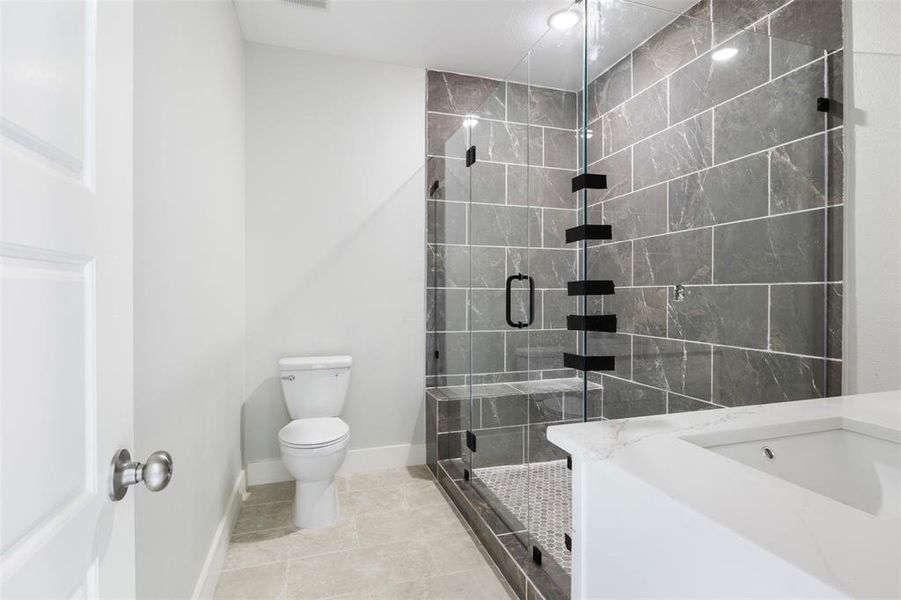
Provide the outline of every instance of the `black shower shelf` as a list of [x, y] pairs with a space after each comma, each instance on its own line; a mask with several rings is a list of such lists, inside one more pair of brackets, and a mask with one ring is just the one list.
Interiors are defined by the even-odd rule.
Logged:
[[617, 319], [616, 315], [569, 315], [567, 318], [567, 329], [573, 331], [609, 332], [614, 334], [617, 330]]
[[589, 240], [608, 240], [612, 239], [612, 227], [609, 225], [581, 225], [576, 227], [570, 228], [565, 230], [566, 238], [566, 243], [571, 243]]
[[615, 356], [586, 356], [569, 353], [564, 353], [564, 367], [582, 371], [611, 371], [615, 370]]
[[571, 281], [567, 283], [568, 296], [583, 296], [606, 295], [611, 295], [615, 294], [615, 286], [613, 281], [609, 280], [581, 280], [577, 281]]

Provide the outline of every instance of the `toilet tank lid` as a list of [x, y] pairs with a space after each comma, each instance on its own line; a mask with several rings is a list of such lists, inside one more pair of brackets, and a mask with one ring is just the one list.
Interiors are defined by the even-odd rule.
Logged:
[[279, 369], [285, 371], [348, 368], [352, 366], [352, 358], [349, 356], [315, 356], [313, 357], [287, 357], [279, 360]]

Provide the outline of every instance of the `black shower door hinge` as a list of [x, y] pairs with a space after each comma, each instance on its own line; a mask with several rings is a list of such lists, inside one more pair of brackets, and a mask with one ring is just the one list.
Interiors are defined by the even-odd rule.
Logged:
[[466, 154], [466, 166], [469, 167], [473, 165], [476, 161], [476, 146], [474, 145], [467, 149]]
[[468, 430], [466, 432], [466, 445], [468, 449], [472, 452], [476, 452], [476, 435], [472, 431]]

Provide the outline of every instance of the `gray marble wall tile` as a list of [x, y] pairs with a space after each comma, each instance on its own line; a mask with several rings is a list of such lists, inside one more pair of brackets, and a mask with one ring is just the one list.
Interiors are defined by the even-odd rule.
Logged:
[[827, 327], [826, 336], [826, 357], [838, 359], [842, 358], [843, 287], [843, 284], [827, 284], [826, 289], [826, 323]]
[[822, 281], [825, 274], [824, 241], [824, 215], [822, 210], [814, 210], [719, 226], [715, 231], [715, 282], [722, 283], [814, 282]]
[[543, 129], [544, 135], [544, 165], [546, 166], [573, 169], [577, 168], [577, 136], [576, 131], [550, 128]]
[[826, 175], [825, 158], [826, 148], [824, 135], [819, 135], [772, 149], [771, 164], [770, 180], [772, 213], [776, 214], [824, 206], [826, 201]]
[[666, 413], [666, 392], [631, 382], [604, 376], [603, 416], [608, 419], [618, 419]]
[[682, 301], [671, 300], [669, 304], [669, 336], [675, 338], [753, 348], [767, 349], [767, 286], [703, 286], [699, 287], [686, 287]]
[[737, 406], [799, 400], [823, 397], [825, 392], [825, 360], [806, 358], [762, 351], [742, 350], [715, 346], [713, 364], [713, 402], [726, 406]]
[[460, 333], [436, 333], [427, 338], [427, 357], [434, 357], [434, 351], [438, 350], [440, 354], [437, 360], [428, 360], [430, 370], [427, 375], [446, 374], [466, 374], [470, 372], [470, 363], [474, 373], [487, 373], [503, 371], [504, 337], [503, 332], [462, 332]]
[[603, 297], [603, 308], [596, 306], [592, 303], [589, 308], [589, 314], [615, 314], [617, 318], [617, 327], [619, 332], [659, 336], [666, 336], [667, 300], [669, 288], [660, 287], [658, 288], [617, 288], [615, 295]]
[[705, 168], [712, 165], [712, 115], [709, 111], [674, 126], [649, 139], [638, 143], [634, 148], [633, 160], [634, 164], [633, 184], [637, 187], [645, 187]]
[[517, 393], [503, 396], [483, 398], [481, 402], [481, 427], [488, 428], [527, 424], [529, 420], [529, 397], [525, 394]]
[[588, 84], [587, 95], [588, 100], [587, 111], [589, 125], [602, 115], [628, 99], [632, 95], [631, 78], [631, 55], [626, 57]]
[[505, 83], [501, 81], [459, 74], [435, 71], [428, 71], [428, 110], [461, 115], [474, 114], [484, 117], [499, 119], [505, 119]]
[[464, 158], [469, 139], [468, 130], [463, 125], [463, 117], [453, 116], [433, 113], [429, 113], [427, 117], [427, 154], [456, 158]]
[[425, 405], [425, 431], [426, 453], [426, 462], [433, 474], [437, 474], [437, 462], [438, 458], [437, 443], [437, 400], [426, 392], [424, 397]]
[[542, 126], [570, 129], [576, 129], [576, 93], [534, 86], [529, 87], [523, 84], [508, 83], [508, 89], [509, 105], [507, 118], [512, 121]]
[[[456, 399], [454, 400], [442, 400], [437, 402], [437, 432], [442, 433], [458, 431], [462, 431], [470, 428], [472, 424], [470, 415], [471, 409], [471, 403], [469, 399]], [[478, 399], [475, 404], [478, 406]]]
[[575, 250], [564, 249], [518, 248], [507, 248], [508, 272], [512, 274], [519, 273], [527, 274], [533, 277], [537, 289], [554, 288], [565, 288], [568, 282], [576, 279], [577, 269], [576, 259], [577, 255]]
[[711, 353], [708, 345], [666, 339], [635, 336], [633, 340], [632, 356], [633, 362], [633, 379], [638, 382], [647, 384], [662, 389], [706, 400], [710, 400], [711, 382]]
[[[833, 99], [841, 103], [844, 97], [844, 86], [843, 51], [839, 51], [831, 54], [827, 58], [827, 89], [829, 98]], [[834, 110], [829, 113], [827, 117], [827, 121], [830, 128], [842, 125], [843, 121], [843, 107], [841, 104], [838, 110]]]
[[528, 458], [530, 462], [544, 462], [558, 460], [564, 460], [568, 456], [566, 452], [554, 444], [548, 441], [546, 431], [548, 426], [554, 423], [539, 423], [528, 426], [529, 443], [527, 447]]
[[463, 436], [462, 432], [455, 432], [451, 433], [444, 433], [438, 434], [437, 445], [437, 459], [442, 460], [461, 457], [463, 445]]
[[459, 289], [427, 289], [427, 331], [465, 331], [467, 327], [467, 291], [464, 287]]
[[771, 287], [770, 316], [770, 349], [778, 351], [823, 357], [825, 352], [826, 314], [825, 284], [811, 284], [809, 285], [779, 285]]
[[[505, 290], [483, 290], [473, 289], [471, 293], [472, 299], [470, 310], [470, 326], [473, 331], [479, 331], [486, 330], [493, 331], [510, 329], [506, 322], [506, 307]], [[529, 311], [529, 297], [527, 288], [513, 288], [511, 295], [511, 319], [515, 322], [527, 322]], [[534, 311], [536, 324], [540, 324], [542, 305], [541, 294], [535, 293]]]
[[552, 369], [563, 368], [563, 352], [574, 352], [576, 348], [576, 333], [564, 330], [536, 330], [532, 331], [507, 331], [506, 336], [506, 371], [518, 371]]
[[613, 241], [621, 241], [664, 233], [667, 231], [667, 184], [661, 184], [653, 187], [648, 188], [606, 201], [603, 205], [603, 223], [612, 225]]
[[675, 231], [764, 216], [768, 213], [767, 173], [768, 165], [766, 154], [759, 154], [709, 169], [669, 182], [669, 217], [671, 230]]
[[[540, 239], [542, 246], [548, 248], [574, 248], [574, 246], [566, 243], [565, 230], [574, 227], [578, 225], [578, 211], [566, 209], [544, 209], [542, 223], [543, 231], [543, 235]], [[537, 245], [534, 237], [531, 243], [533, 247]]]
[[665, 285], [711, 283], [712, 270], [711, 259], [711, 249], [712, 237], [710, 229], [700, 229], [635, 240], [634, 275], [634, 285]]
[[506, 253], [503, 248], [485, 247], [472, 247], [469, 251], [470, 256], [469, 267], [471, 275], [471, 287], [476, 288], [500, 288], [504, 287], [506, 275]]
[[611, 373], [623, 378], [631, 378], [632, 336], [618, 333], [588, 332], [587, 337], [587, 353], [592, 356], [615, 356], [615, 370]]
[[616, 109], [603, 116], [603, 130], [605, 154], [610, 154], [662, 130], [667, 127], [667, 81], [662, 81], [633, 97]]
[[481, 429], [476, 432], [477, 438], [477, 452], [472, 454], [472, 468], [480, 468], [507, 465], [520, 464], [524, 462], [525, 435], [523, 426], [515, 426], [492, 429]]
[[826, 397], [842, 396], [844, 393], [842, 378], [842, 361], [826, 361]]
[[842, 0], [794, 0], [772, 14], [770, 18], [770, 35], [774, 37], [773, 52], [773, 71], [776, 76], [822, 56], [824, 52], [839, 49], [842, 45]]
[[746, 28], [784, 4], [788, 0], [712, 0], [712, 18], [716, 25], [716, 40], [720, 41], [733, 34], [737, 28]]
[[471, 144], [477, 146], [477, 157], [483, 160], [527, 164], [529, 159], [530, 135], [527, 125], [515, 123], [482, 120], [476, 125], [470, 128], [470, 138]]
[[566, 290], [556, 290], [548, 289], [541, 291], [543, 312], [542, 311], [543, 320], [541, 326], [542, 329], [560, 329], [566, 327], [566, 319], [568, 315], [576, 314], [577, 306], [577, 301], [575, 297], [569, 296]]
[[633, 53], [633, 84], [636, 90], [642, 90], [709, 50], [711, 46], [711, 26], [709, 21], [684, 16], [680, 16], [651, 37], [648, 41], [636, 48]]
[[667, 402], [667, 413], [672, 414], [684, 412], [690, 412], [702, 410], [707, 410], [719, 408], [715, 405], [692, 398], [669, 392]]
[[427, 198], [467, 202], [471, 200], [475, 202], [504, 204], [506, 191], [505, 179], [506, 175], [505, 165], [478, 161], [472, 167], [466, 168], [464, 160], [439, 157], [429, 157], [428, 162], [427, 189]]
[[540, 207], [577, 209], [578, 196], [572, 193], [571, 182], [574, 172], [560, 169], [535, 167], [529, 168], [510, 164], [507, 171], [507, 196], [509, 204], [525, 205], [528, 201], [531, 206]]
[[632, 190], [632, 150], [627, 148], [590, 165], [587, 172], [606, 175], [607, 179], [607, 188], [602, 190], [589, 190], [587, 194], [589, 203], [591, 204], [628, 193]]
[[525, 246], [529, 245], [528, 212], [526, 207], [482, 204], [472, 204], [470, 208], [471, 214], [471, 240], [473, 245], [506, 246]]
[[[470, 261], [469, 248], [465, 246], [448, 246], [432, 244], [428, 244], [427, 248], [428, 254], [428, 260], [427, 283], [428, 287], [470, 287]], [[503, 261], [501, 263], [500, 279], [503, 279]]]
[[676, 123], [744, 92], [767, 81], [769, 77], [769, 41], [768, 37], [749, 32], [743, 32], [722, 45], [739, 51], [732, 59], [725, 61], [712, 60], [713, 53], [706, 54], [672, 75], [670, 79], [670, 122]]
[[816, 133], [824, 129], [824, 115], [816, 110], [816, 99], [823, 94], [824, 70], [822, 60], [753, 90], [722, 105], [715, 110], [715, 153], [717, 162], [722, 162]]
[[[603, 388], [597, 389], [589, 389], [587, 398], [583, 399], [583, 394], [580, 392], [566, 392], [564, 395], [564, 407], [566, 420], [582, 420], [582, 416], [587, 407], [587, 419], [603, 417]], [[602, 380], [602, 375], [595, 372], [594, 376]]]
[[587, 164], [592, 163], [604, 157], [603, 121], [599, 119], [590, 124], [586, 130], [587, 139], [585, 149], [581, 145], [582, 131], [577, 131], [578, 140], [577, 155], [577, 168], [582, 168], [582, 153], [586, 152]]
[[434, 243], [457, 244], [467, 244], [467, 204], [459, 202], [429, 201], [427, 205], [428, 225], [428, 241]]
[[844, 164], [843, 141], [843, 131], [840, 129], [828, 133], [827, 157], [826, 157], [828, 172], [827, 195], [827, 200], [829, 204], [841, 204], [844, 199], [843, 191], [844, 185]]
[[588, 279], [611, 280], [618, 286], [625, 286], [632, 285], [632, 242], [626, 242], [589, 247], [588, 251]]
[[831, 207], [827, 209], [827, 225], [828, 231], [826, 275], [828, 281], [842, 281], [843, 275], [843, 206]]

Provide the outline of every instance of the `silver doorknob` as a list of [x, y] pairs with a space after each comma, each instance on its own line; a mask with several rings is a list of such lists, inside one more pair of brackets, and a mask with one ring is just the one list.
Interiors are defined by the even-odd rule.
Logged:
[[115, 453], [112, 461], [109, 492], [110, 500], [119, 501], [125, 496], [129, 487], [143, 481], [147, 488], [151, 491], [156, 492], [165, 488], [171, 479], [173, 470], [173, 459], [168, 452], [160, 450], [151, 454], [145, 462], [131, 461], [130, 453], [125, 449], [121, 449]]

